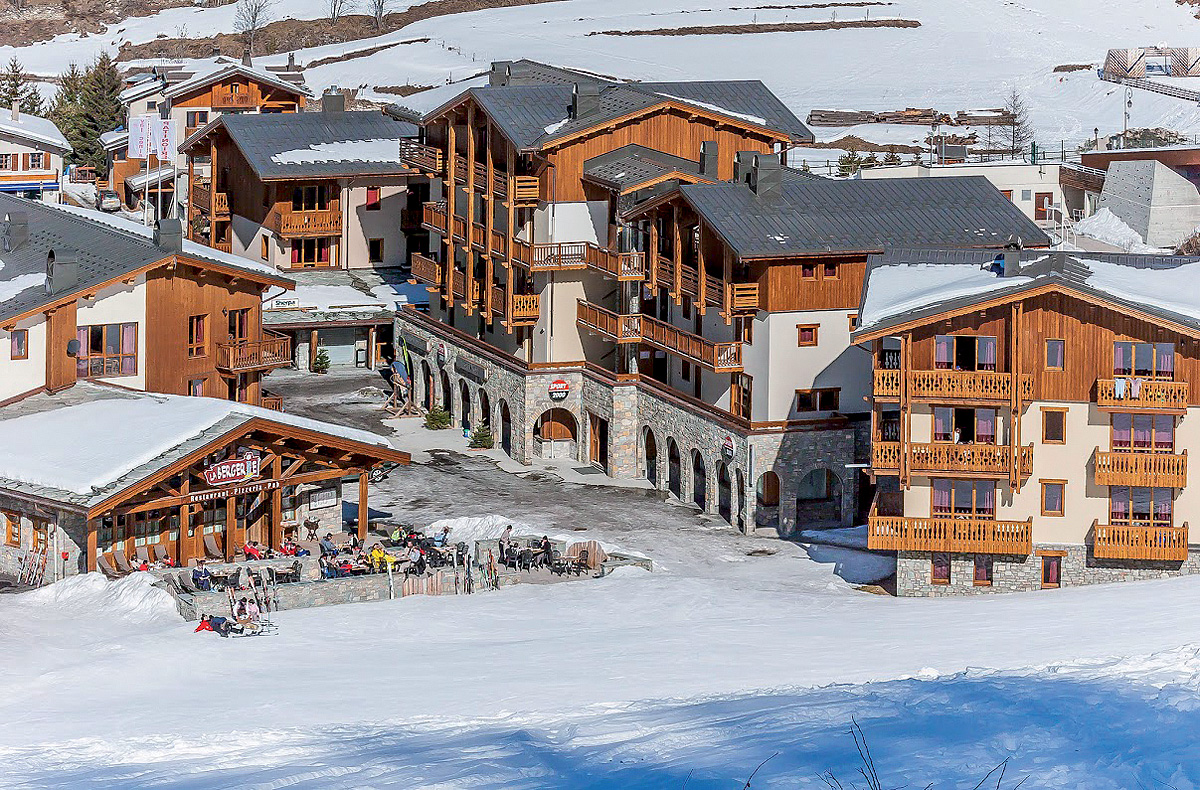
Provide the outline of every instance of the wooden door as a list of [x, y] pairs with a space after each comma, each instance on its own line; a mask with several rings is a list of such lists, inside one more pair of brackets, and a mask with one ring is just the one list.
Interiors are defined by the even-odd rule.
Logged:
[[1035, 220], [1044, 220], [1049, 219], [1050, 210], [1053, 204], [1053, 193], [1035, 193]]

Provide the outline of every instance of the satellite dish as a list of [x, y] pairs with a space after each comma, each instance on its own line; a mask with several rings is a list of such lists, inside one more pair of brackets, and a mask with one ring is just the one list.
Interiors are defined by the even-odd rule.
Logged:
[[67, 354], [71, 357], [77, 357], [80, 348], [80, 344], [78, 338], [71, 338], [67, 344]]

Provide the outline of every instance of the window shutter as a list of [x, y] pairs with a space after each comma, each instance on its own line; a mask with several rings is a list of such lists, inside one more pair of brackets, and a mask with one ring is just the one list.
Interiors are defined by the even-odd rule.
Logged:
[[25, 171], [29, 170], [29, 153], [25, 153], [21, 155], [21, 170]]

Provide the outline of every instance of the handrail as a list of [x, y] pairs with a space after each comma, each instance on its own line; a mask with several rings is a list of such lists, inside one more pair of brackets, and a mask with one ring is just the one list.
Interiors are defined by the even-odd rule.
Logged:
[[232, 372], [291, 365], [291, 340], [289, 336], [277, 335], [258, 341], [218, 344], [217, 368]]
[[872, 515], [868, 521], [868, 548], [880, 550], [998, 554], [1024, 556], [1032, 552], [1032, 518], [1025, 521], [1002, 521], [988, 518], [950, 516], [925, 518], [915, 518]]
[[1184, 488], [1187, 484], [1187, 449], [1178, 454], [1172, 453], [1129, 451], [1102, 451], [1097, 448], [1095, 459], [1095, 484], [1100, 485], [1124, 485], [1146, 487]]
[[[1005, 476], [1010, 473], [1013, 462], [1013, 451], [1007, 444], [957, 443], [909, 443], [909, 457], [907, 467], [914, 473], [983, 474]], [[902, 450], [901, 442], [878, 442], [872, 442], [872, 467], [879, 469], [899, 469]], [[1026, 478], [1032, 474], [1033, 448], [1032, 444], [1017, 448], [1016, 458], [1021, 476]]]
[[332, 236], [340, 233], [342, 228], [341, 213], [336, 209], [304, 211], [285, 211], [274, 208], [267, 223], [278, 235], [286, 237], [293, 236]]
[[1188, 556], [1188, 526], [1186, 522], [1180, 527], [1143, 525], [1122, 525], [1104, 524], [1094, 521], [1092, 527], [1094, 557], [1105, 559], [1168, 561], [1185, 561]]
[[417, 253], [413, 253], [410, 264], [410, 270], [413, 278], [432, 286], [439, 287], [442, 283], [442, 265], [427, 256]]
[[[1187, 410], [1189, 397], [1189, 386], [1187, 381], [1169, 381], [1153, 379], [1144, 379], [1134, 376], [1109, 379], [1098, 379], [1096, 402], [1101, 408], [1160, 408], [1176, 410]], [[1117, 380], [1122, 382], [1120, 389], [1121, 397], [1117, 397]], [[1135, 387], [1137, 391], [1136, 398], [1134, 394]]]

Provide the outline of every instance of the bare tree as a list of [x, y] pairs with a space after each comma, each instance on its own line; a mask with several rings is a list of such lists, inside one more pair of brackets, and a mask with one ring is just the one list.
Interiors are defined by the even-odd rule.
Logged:
[[248, 53], [253, 54], [254, 43], [258, 33], [271, 21], [274, 4], [274, 0], [238, 0], [235, 16], [235, 29], [242, 35]]
[[354, 11], [355, 6], [353, 0], [327, 0], [328, 17], [331, 22], [336, 22], [343, 16]]
[[370, 13], [374, 20], [377, 31], [382, 32], [384, 20], [391, 4], [391, 0], [368, 0], [368, 8]]
[[1010, 154], [1015, 157], [1019, 155], [1033, 140], [1033, 131], [1028, 109], [1023, 99], [1016, 89], [1013, 89], [1006, 99], [1004, 109], [1009, 116], [1010, 148]]

